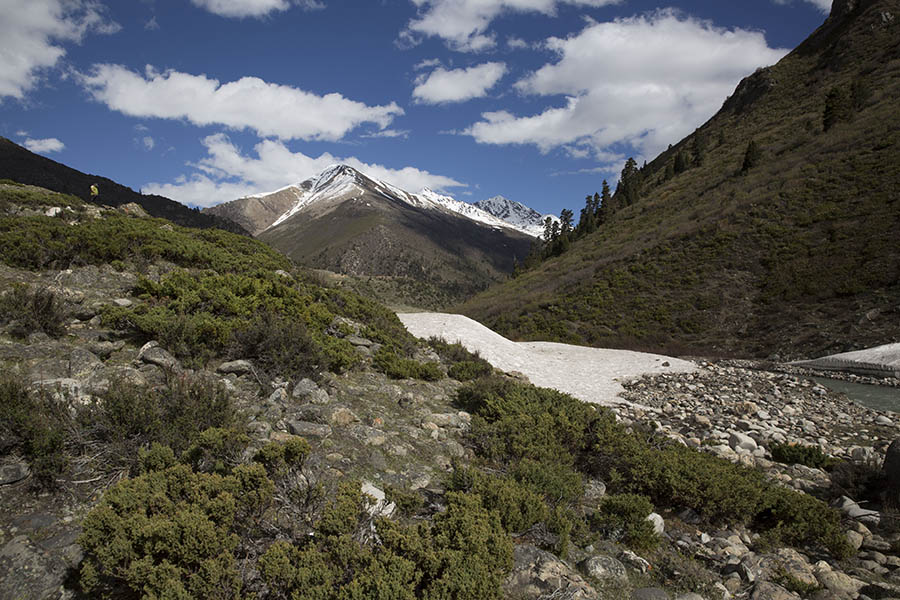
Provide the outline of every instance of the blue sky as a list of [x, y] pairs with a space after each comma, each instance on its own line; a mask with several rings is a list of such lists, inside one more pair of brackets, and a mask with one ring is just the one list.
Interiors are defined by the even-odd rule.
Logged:
[[195, 206], [207, 206], [301, 181], [335, 162], [345, 162], [415, 193], [425, 186], [470, 202], [500, 194], [546, 213], [579, 208], [585, 195], [598, 190], [604, 177], [613, 184], [627, 156], [648, 160], [710, 118], [744, 75], [776, 61], [810, 34], [827, 17], [828, 0], [295, 0], [0, 0], [0, 134], [62, 163]]

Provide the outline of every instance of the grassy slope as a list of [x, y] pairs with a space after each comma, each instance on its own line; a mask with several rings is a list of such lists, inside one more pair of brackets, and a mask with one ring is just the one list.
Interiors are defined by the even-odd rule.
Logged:
[[[814, 353], [895, 341], [900, 337], [900, 200], [900, 112], [895, 98], [900, 97], [900, 24], [882, 22], [881, 13], [900, 9], [898, 1], [868, 2], [864, 11], [840, 23], [828, 23], [777, 65], [747, 79], [713, 120], [645, 167], [642, 200], [616, 212], [608, 226], [574, 244], [569, 252], [501, 286], [490, 289], [462, 306], [462, 311], [505, 334], [524, 339], [552, 339], [586, 344], [756, 355]], [[849, 87], [856, 78], [865, 81], [873, 94], [852, 119], [823, 132], [822, 117], [826, 94], [833, 85]], [[679, 151], [689, 151], [697, 134], [706, 137], [707, 149], [703, 163], [666, 181], [665, 168]], [[747, 143], [754, 138], [764, 150], [761, 164], [746, 174], [739, 173]]]

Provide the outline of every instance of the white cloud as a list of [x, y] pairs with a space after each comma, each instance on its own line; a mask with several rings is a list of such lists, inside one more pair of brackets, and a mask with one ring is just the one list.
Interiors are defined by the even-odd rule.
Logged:
[[159, 25], [156, 16], [154, 15], [146, 22], [144, 26], [145, 30], [151, 31], [159, 29]]
[[524, 39], [516, 37], [511, 36], [507, 38], [507, 45], [509, 49], [528, 49], [528, 43]]
[[198, 126], [218, 124], [237, 129], [251, 129], [261, 136], [271, 136], [281, 139], [338, 140], [351, 130], [365, 123], [373, 123], [383, 130], [404, 110], [395, 103], [383, 106], [371, 106], [345, 98], [336, 92], [321, 96], [293, 87], [266, 82], [258, 78], [248, 77], [222, 84], [217, 80], [172, 70], [160, 72], [148, 65], [144, 77], [120, 65], [101, 64], [93, 66], [92, 73], [79, 75], [82, 84], [96, 100], [123, 114], [142, 118], [185, 119]]
[[252, 194], [267, 192], [305, 180], [335, 163], [348, 164], [364, 173], [410, 191], [420, 191], [424, 186], [439, 191], [466, 186], [452, 178], [409, 167], [393, 169], [377, 164], [365, 163], [354, 157], [340, 158], [326, 152], [316, 158], [293, 152], [282, 143], [274, 140], [263, 140], [254, 147], [256, 158], [245, 155], [223, 133], [205, 137], [202, 141], [207, 150], [207, 156], [191, 166], [197, 169], [192, 175], [179, 177], [174, 183], [151, 183], [143, 186], [144, 192], [162, 195], [189, 204], [206, 207]]
[[740, 80], [759, 66], [772, 64], [786, 54], [787, 50], [769, 48], [762, 33], [742, 30], [724, 30], [704, 21], [680, 17], [671, 9], [649, 15], [601, 23], [591, 21], [583, 31], [566, 39], [550, 38], [544, 45], [559, 56], [558, 62], [546, 65], [517, 83], [516, 88], [522, 93], [548, 96], [565, 95], [564, 103], [530, 116], [517, 116], [507, 111], [485, 112], [480, 120], [464, 131], [482, 144], [534, 144], [544, 152], [556, 147], [581, 148], [588, 147], [599, 153], [618, 143], [629, 144], [643, 155], [652, 156], [692, 131], [715, 113]]
[[410, 130], [402, 130], [386, 129], [361, 135], [362, 138], [401, 138], [405, 139], [409, 137]]
[[89, 32], [108, 34], [121, 30], [119, 25], [106, 19], [103, 6], [95, 2], [83, 0], [4, 0], [0, 24], [0, 99], [7, 96], [22, 100], [39, 82], [41, 69], [53, 68], [66, 53], [64, 45], [68, 43], [80, 43]]
[[490, 62], [465, 69], [459, 69], [447, 70], [441, 67], [436, 69], [426, 76], [423, 74], [417, 77], [413, 97], [419, 102], [432, 104], [462, 102], [471, 99], [485, 96], [488, 90], [500, 80], [507, 71], [505, 64], [500, 62]]
[[495, 35], [488, 31], [491, 22], [505, 13], [516, 12], [535, 12], [547, 15], [554, 15], [559, 5], [563, 4], [588, 7], [598, 7], [613, 4], [618, 4], [621, 0], [411, 0], [419, 10], [418, 16], [409, 22], [406, 30], [401, 33], [401, 38], [407, 45], [414, 42], [417, 35], [441, 37], [451, 48], [461, 51], [477, 52], [491, 48], [496, 44]]
[[413, 70], [419, 70], [436, 67], [443, 65], [440, 59], [435, 58], [433, 59], [426, 59], [420, 62], [413, 66]]
[[29, 138], [24, 141], [23, 144], [31, 152], [44, 154], [49, 153], [62, 151], [66, 146], [59, 139], [55, 138], [33, 139]]
[[[808, 3], [813, 5], [818, 8], [821, 13], [825, 14], [829, 14], [831, 10], [832, 6], [832, 0], [804, 0]], [[793, 0], [773, 0], [775, 4], [784, 5], [791, 4]]]
[[280, 12], [288, 10], [293, 4], [305, 10], [319, 10], [325, 8], [324, 4], [317, 0], [191, 0], [194, 5], [205, 10], [223, 17], [236, 18], [252, 17], [261, 18], [273, 12]]
[[144, 136], [141, 141], [143, 145], [146, 150], [152, 150], [155, 146], [155, 141], [153, 137], [149, 136]]

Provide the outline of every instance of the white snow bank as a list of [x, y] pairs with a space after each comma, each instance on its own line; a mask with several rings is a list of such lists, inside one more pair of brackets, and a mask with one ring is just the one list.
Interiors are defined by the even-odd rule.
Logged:
[[476, 351], [496, 368], [507, 372], [516, 371], [526, 375], [534, 385], [551, 388], [571, 395], [584, 401], [604, 405], [612, 405], [626, 403], [618, 395], [624, 390], [619, 382], [649, 374], [697, 371], [695, 363], [659, 355], [622, 350], [603, 349], [547, 342], [513, 342], [471, 319], [462, 315], [437, 313], [403, 313], [397, 315], [412, 335], [420, 338], [439, 337], [450, 343], [458, 342], [471, 351]]
[[866, 375], [900, 378], [900, 343], [893, 343], [867, 349], [831, 355], [811, 360], [792, 363], [802, 366], [826, 370], [844, 371]]

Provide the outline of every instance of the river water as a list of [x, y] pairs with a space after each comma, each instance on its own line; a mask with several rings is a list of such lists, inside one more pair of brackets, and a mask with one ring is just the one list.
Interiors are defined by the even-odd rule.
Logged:
[[833, 379], [814, 377], [815, 381], [835, 391], [845, 393], [849, 398], [866, 407], [878, 410], [900, 413], [900, 387], [882, 386], [856, 383]]

